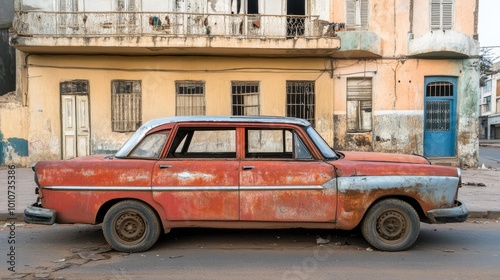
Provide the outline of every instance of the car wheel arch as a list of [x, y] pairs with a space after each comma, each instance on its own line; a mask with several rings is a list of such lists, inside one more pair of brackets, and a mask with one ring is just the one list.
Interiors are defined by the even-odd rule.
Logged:
[[426, 216], [419, 202], [419, 201], [414, 198], [409, 196], [395, 195], [389, 195], [387, 196], [382, 196], [377, 198], [377, 199], [370, 203], [370, 205], [365, 211], [362, 218], [359, 223], [361, 224], [369, 210], [375, 205], [379, 202], [388, 199], [397, 199], [405, 202], [409, 204], [414, 208], [418, 215], [421, 221], [426, 219]]
[[109, 200], [108, 201], [103, 204], [102, 204], [97, 213], [95, 219], [95, 224], [99, 224], [103, 222], [105, 216], [112, 206], [120, 202], [125, 201], [136, 201], [141, 202], [147, 205], [152, 209], [156, 216], [156, 217], [162, 226], [164, 230], [164, 234], [165, 233], [169, 232], [165, 228], [164, 220], [158, 209], [153, 205], [152, 205], [146, 201], [140, 199], [134, 198], [117, 198]]

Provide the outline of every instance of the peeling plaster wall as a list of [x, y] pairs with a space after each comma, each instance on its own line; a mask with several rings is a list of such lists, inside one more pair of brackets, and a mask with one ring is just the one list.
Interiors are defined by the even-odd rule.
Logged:
[[402, 111], [379, 111], [375, 113], [373, 123], [374, 121], [374, 130], [377, 132], [373, 140], [374, 151], [410, 154], [423, 154], [423, 111]]
[[[324, 58], [272, 58], [273, 67], [291, 70], [270, 72], [258, 70], [269, 66], [269, 59], [263, 58], [184, 57], [97, 56], [31, 55], [28, 59], [28, 99], [30, 106], [30, 127], [28, 139], [29, 147], [29, 158], [32, 162], [43, 159], [61, 159], [61, 122], [59, 84], [64, 81], [79, 79], [89, 80], [91, 154], [114, 153], [129, 138], [132, 133], [111, 132], [111, 80], [119, 79], [132, 80], [141, 80], [142, 88], [142, 122], [155, 118], [175, 115], [176, 106], [175, 99], [175, 82], [181, 80], [205, 81], [207, 115], [231, 115], [231, 81], [259, 81], [261, 115], [286, 116], [286, 80], [306, 80], [315, 81], [316, 99], [316, 126], [324, 138], [331, 144], [333, 139], [332, 111], [333, 97], [332, 80], [329, 75], [322, 73], [326, 62]], [[240, 72], [232, 70], [225, 71], [220, 69], [233, 69], [234, 65], [253, 70]], [[298, 69], [317, 69], [310, 71], [298, 71]], [[127, 69], [134, 69], [134, 71], [122, 71]]]
[[478, 165], [479, 137], [479, 110], [478, 99], [477, 97], [479, 93], [479, 61], [476, 59], [462, 60], [462, 74], [458, 82], [459, 93], [458, 100], [458, 124], [457, 139], [458, 157], [462, 166], [469, 166], [474, 167]]
[[[373, 151], [423, 154], [424, 132], [424, 80], [426, 76], [453, 76], [458, 78], [457, 91], [457, 156], [462, 166], [477, 166], [478, 136], [478, 107], [477, 93], [479, 88], [478, 73], [477, 67], [478, 63], [476, 59], [452, 60], [395, 59], [393, 60], [377, 60], [365, 61], [348, 60], [336, 62], [334, 76], [338, 77], [334, 81], [334, 113], [333, 117], [334, 133], [334, 148], [341, 150]], [[347, 77], [372, 77], [372, 124], [372, 131], [367, 133], [346, 133], [346, 87]]]
[[28, 112], [27, 107], [23, 107], [21, 103], [16, 98], [14, 93], [13, 93], [0, 97], [0, 164], [12, 164], [22, 166], [26, 166], [28, 162], [28, 157], [29, 147], [27, 139], [28, 123]]

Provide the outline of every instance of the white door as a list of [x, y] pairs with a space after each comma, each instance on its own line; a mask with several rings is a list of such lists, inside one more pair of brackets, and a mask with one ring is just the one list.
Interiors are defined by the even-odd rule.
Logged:
[[89, 117], [89, 104], [87, 95], [61, 95], [62, 123], [62, 139], [63, 151], [62, 155], [63, 159], [85, 156], [90, 154], [89, 138], [90, 132], [89, 126], [90, 122]]

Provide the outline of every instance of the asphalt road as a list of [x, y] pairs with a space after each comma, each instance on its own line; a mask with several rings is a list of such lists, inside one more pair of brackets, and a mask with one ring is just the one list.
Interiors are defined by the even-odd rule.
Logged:
[[[8, 256], [10, 249], [6, 241], [12, 232], [7, 225], [0, 229], [0, 275], [7, 279], [14, 277], [52, 279], [498, 279], [500, 259], [500, 221], [488, 220], [469, 221], [461, 224], [431, 225], [422, 224], [421, 234], [414, 247], [407, 251], [390, 253], [372, 250], [357, 231], [307, 230], [224, 230], [202, 229], [177, 229], [166, 235], [149, 252], [128, 254], [111, 251], [106, 244], [99, 226], [69, 225], [41, 226], [37, 225], [24, 225], [16, 227], [15, 274], [8, 271]], [[317, 236], [331, 240], [327, 245], [317, 245]]]
[[479, 162], [480, 168], [483, 163], [486, 167], [493, 167], [497, 169], [497, 170], [500, 169], [500, 148], [498, 147], [480, 147], [479, 152]]

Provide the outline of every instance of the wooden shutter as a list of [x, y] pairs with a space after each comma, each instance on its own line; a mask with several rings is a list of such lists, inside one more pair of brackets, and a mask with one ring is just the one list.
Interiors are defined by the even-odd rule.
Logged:
[[431, 26], [431, 30], [448, 30], [452, 29], [453, 23], [453, 0], [431, 0], [430, 14]]
[[346, 23], [349, 27], [350, 26], [356, 25], [356, 0], [346, 0]]
[[368, 0], [358, 0], [362, 2], [360, 2], [360, 24], [362, 29], [367, 29], [368, 25]]
[[451, 0], [443, 0], [442, 3], [442, 29], [445, 30], [451, 30], [453, 25], [453, 1]]

